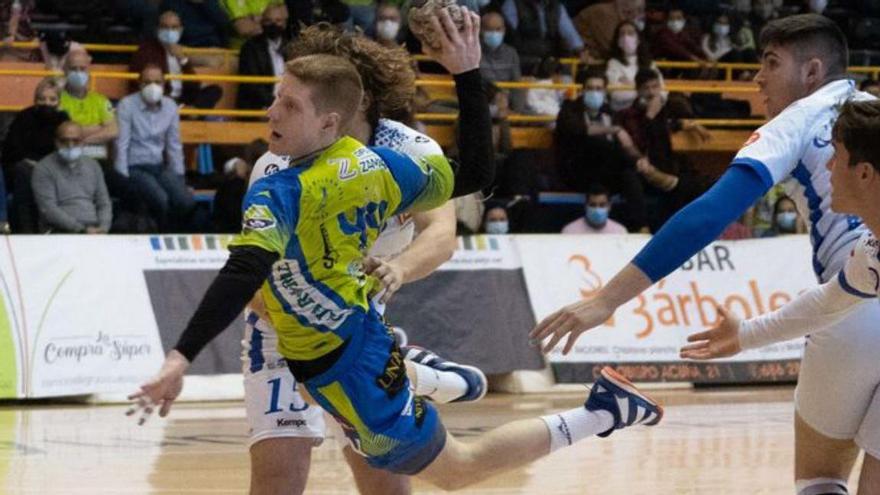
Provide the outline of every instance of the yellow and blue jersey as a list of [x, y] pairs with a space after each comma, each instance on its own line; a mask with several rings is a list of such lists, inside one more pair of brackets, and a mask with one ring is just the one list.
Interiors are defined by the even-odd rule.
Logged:
[[417, 162], [405, 155], [386, 148], [368, 148], [350, 137], [341, 139], [315, 158], [257, 181], [245, 197], [243, 208], [243, 231], [230, 246], [255, 246], [280, 255], [268, 279], [261, 289], [271, 321], [278, 333], [280, 355], [293, 360], [314, 360], [336, 349], [355, 332], [363, 328], [364, 320], [370, 312], [369, 292], [371, 288], [362, 268], [362, 261], [387, 219], [405, 211], [426, 211], [440, 206], [451, 197], [454, 180], [451, 167], [443, 155], [420, 157]]

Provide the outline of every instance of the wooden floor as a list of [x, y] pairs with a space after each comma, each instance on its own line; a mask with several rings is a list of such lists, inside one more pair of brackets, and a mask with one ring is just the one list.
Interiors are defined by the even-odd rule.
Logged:
[[[652, 429], [642, 428], [617, 433], [606, 439], [590, 439], [558, 452], [533, 465], [493, 479], [461, 492], [471, 494], [746, 494], [792, 494], [792, 391], [791, 387], [711, 391], [660, 391], [654, 394], [667, 405], [665, 423]], [[154, 420], [140, 428], [123, 415], [124, 406], [0, 406], [0, 494], [196, 494], [245, 493], [249, 480], [243, 405], [234, 403], [181, 405], [165, 420]], [[546, 396], [491, 395], [479, 404], [441, 407], [445, 423], [454, 434], [470, 438], [503, 422], [572, 407], [584, 401], [580, 393]], [[307, 494], [355, 494], [352, 481], [335, 441], [329, 440], [315, 451]], [[415, 483], [414, 493], [441, 493], [427, 484]]]

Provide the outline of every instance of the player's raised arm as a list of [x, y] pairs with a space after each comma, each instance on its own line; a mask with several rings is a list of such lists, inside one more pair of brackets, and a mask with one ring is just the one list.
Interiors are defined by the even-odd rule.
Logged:
[[464, 196], [489, 187], [494, 180], [495, 172], [491, 117], [488, 100], [482, 86], [482, 80], [479, 69], [481, 55], [480, 34], [480, 17], [475, 13], [463, 9], [462, 30], [457, 29], [447, 11], [443, 10], [428, 19], [436, 40], [435, 46], [423, 43], [424, 51], [442, 65], [453, 75], [459, 104], [459, 130], [456, 137], [459, 150], [459, 161], [452, 165], [455, 171], [455, 183], [452, 197]]

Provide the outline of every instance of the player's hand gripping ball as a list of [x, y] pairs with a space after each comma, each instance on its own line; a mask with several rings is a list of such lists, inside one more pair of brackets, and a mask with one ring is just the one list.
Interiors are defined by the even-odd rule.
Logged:
[[465, 8], [461, 7], [453, 0], [414, 0], [408, 14], [408, 26], [412, 33], [424, 44], [436, 50], [441, 48], [439, 40], [440, 34], [436, 33], [430, 21], [431, 17], [438, 14], [443, 10], [446, 10], [458, 31], [461, 32], [464, 26], [464, 17], [467, 12]]

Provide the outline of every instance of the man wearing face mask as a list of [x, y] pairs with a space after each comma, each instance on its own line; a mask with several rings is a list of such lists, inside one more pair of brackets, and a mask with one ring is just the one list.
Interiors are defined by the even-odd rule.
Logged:
[[[516, 49], [503, 42], [506, 32], [504, 19], [498, 12], [491, 12], [482, 16], [482, 21], [480, 26], [481, 32], [482, 57], [480, 61], [480, 73], [485, 80], [492, 82], [517, 82], [522, 78], [520, 59]], [[511, 95], [511, 106], [518, 112], [522, 111], [524, 102], [524, 95], [522, 91], [513, 91]]]
[[220, 4], [218, 0], [163, 0], [160, 6], [159, 12], [172, 11], [179, 15], [182, 25], [186, 27], [179, 42], [184, 46], [197, 47], [228, 47], [227, 27], [229, 23], [229, 17]]
[[375, 38], [378, 43], [389, 48], [400, 47], [401, 15], [400, 9], [396, 5], [390, 4], [382, 4], [378, 6], [376, 15]]
[[634, 145], [628, 132], [614, 123], [606, 102], [606, 90], [607, 82], [601, 69], [595, 68], [587, 72], [583, 83], [585, 89], [580, 98], [563, 102], [556, 124], [555, 139], [557, 162], [562, 178], [570, 188], [587, 193], [592, 184], [605, 183], [613, 192], [622, 196], [627, 204], [622, 216], [629, 230], [635, 232], [646, 227], [646, 207], [643, 187], [635, 164], [643, 159], [642, 154]]
[[[247, 41], [241, 49], [239, 60], [239, 75], [256, 76], [281, 76], [284, 71], [284, 59], [283, 50], [290, 38], [287, 31], [288, 19], [288, 11], [286, 6], [282, 4], [267, 7], [262, 16], [262, 34]], [[238, 90], [236, 106], [241, 109], [266, 109], [273, 103], [275, 84], [240, 84]]]
[[140, 75], [140, 91], [122, 99], [119, 104], [119, 134], [115, 164], [115, 170], [120, 174], [129, 178], [136, 195], [148, 206], [151, 215], [162, 230], [187, 228], [186, 222], [195, 205], [193, 198], [185, 183], [183, 154], [180, 138], [179, 118], [176, 103], [170, 98], [163, 95], [164, 78], [160, 67], [153, 65], [145, 68]]
[[[184, 28], [180, 17], [173, 11], [168, 10], [162, 13], [159, 18], [158, 28], [155, 36], [146, 39], [139, 45], [130, 62], [129, 71], [140, 74], [147, 65], [158, 65], [164, 73], [173, 75], [190, 74], [195, 74], [194, 65], [186, 55], [180, 41]], [[182, 81], [178, 79], [171, 79], [165, 83], [165, 93], [177, 102], [200, 108], [213, 108], [222, 96], [222, 89], [216, 85], [203, 86], [197, 81]], [[132, 92], [138, 90], [138, 83], [134, 80], [130, 86]]]
[[70, 121], [59, 125], [56, 135], [57, 151], [43, 158], [34, 168], [31, 185], [39, 210], [41, 231], [64, 233], [83, 233], [96, 234], [109, 232], [112, 219], [112, 206], [100, 166], [97, 162], [83, 154], [84, 133], [80, 125]]
[[118, 131], [112, 105], [107, 97], [95, 91], [89, 90], [91, 57], [83, 48], [68, 53], [64, 62], [65, 82], [65, 88], [61, 94], [59, 108], [67, 113], [72, 121], [82, 126], [84, 149], [86, 155], [96, 159], [106, 159], [108, 155], [107, 144], [116, 138]]
[[689, 61], [700, 62], [705, 60], [700, 45], [694, 35], [693, 30], [689, 28], [685, 14], [680, 8], [672, 8], [668, 11], [666, 24], [656, 34], [651, 45], [653, 53], [655, 59], [664, 59], [678, 61]]
[[626, 234], [627, 230], [624, 226], [610, 219], [611, 203], [608, 190], [600, 184], [596, 183], [590, 189], [587, 195], [587, 199], [583, 216], [565, 226], [560, 233], [564, 234]]
[[574, 21], [575, 26], [583, 39], [589, 56], [596, 60], [607, 60], [611, 55], [611, 51], [615, 41], [615, 29], [620, 23], [625, 21], [634, 23], [640, 27], [640, 31], [644, 31], [645, 4], [644, 0], [615, 0], [611, 2], [600, 2], [588, 7], [575, 16]]

